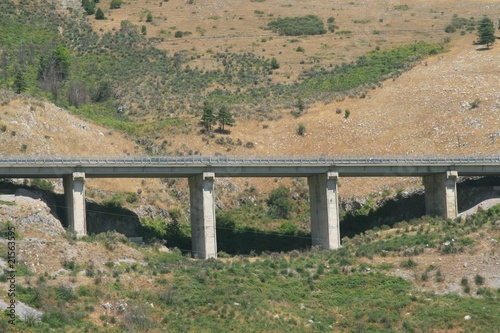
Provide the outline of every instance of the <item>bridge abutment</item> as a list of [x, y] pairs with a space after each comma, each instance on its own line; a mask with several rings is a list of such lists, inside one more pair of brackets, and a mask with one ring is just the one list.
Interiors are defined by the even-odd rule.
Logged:
[[192, 236], [192, 251], [200, 259], [217, 258], [217, 253], [215, 211], [214, 186], [215, 174], [210, 172], [203, 173], [189, 178], [190, 198], [191, 230]]
[[64, 191], [66, 206], [66, 215], [68, 223], [68, 228], [75, 233], [78, 238], [87, 234], [86, 225], [85, 196], [85, 173], [79, 172], [75, 172], [64, 177], [63, 180]]
[[339, 207], [338, 206], [338, 172], [329, 172], [325, 174], [320, 174], [308, 177], [308, 181], [310, 197], [311, 231], [312, 241], [312, 246], [319, 246], [325, 249], [336, 249], [340, 247]]
[[439, 216], [447, 219], [456, 218], [458, 215], [458, 205], [456, 184], [458, 179], [458, 175], [457, 171], [447, 171], [446, 173], [434, 174], [435, 175], [424, 176], [423, 179], [425, 190], [425, 196], [426, 214], [430, 216]]

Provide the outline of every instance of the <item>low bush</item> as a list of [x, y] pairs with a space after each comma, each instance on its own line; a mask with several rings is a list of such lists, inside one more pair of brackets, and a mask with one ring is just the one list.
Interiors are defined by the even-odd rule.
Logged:
[[279, 18], [275, 20], [268, 23], [269, 29], [282, 35], [288, 36], [309, 35], [314, 35], [325, 34], [326, 32], [323, 21], [319, 17], [315, 15], [306, 15], [308, 16], [297, 17], [293, 17]]

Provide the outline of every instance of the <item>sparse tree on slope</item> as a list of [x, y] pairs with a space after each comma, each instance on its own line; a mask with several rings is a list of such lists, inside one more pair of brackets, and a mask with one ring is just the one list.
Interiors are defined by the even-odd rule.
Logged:
[[25, 77], [24, 72], [20, 70], [18, 70], [15, 77], [14, 82], [14, 89], [17, 94], [19, 94], [23, 92], [27, 89], [27, 83]]
[[479, 40], [478, 44], [486, 45], [488, 49], [495, 41], [494, 30], [494, 26], [493, 22], [490, 18], [486, 17], [485, 17], [479, 21], [478, 34]]
[[233, 117], [232, 115], [226, 106], [222, 106], [217, 116], [217, 119], [219, 123], [219, 129], [222, 131], [226, 130], [225, 129], [225, 125], [230, 126], [234, 126], [235, 122]]
[[82, 5], [85, 10], [87, 14], [88, 15], [93, 15], [95, 12], [95, 4], [94, 0], [82, 0]]
[[100, 9], [102, 8], [98, 8], [96, 13], [95, 16], [96, 20], [104, 20], [105, 18], [104, 12]]
[[210, 132], [212, 131], [212, 127], [216, 122], [216, 118], [214, 114], [212, 106], [206, 102], [205, 101], [203, 108], [203, 112], [202, 117], [200, 121], [200, 125], [203, 126], [206, 132]]

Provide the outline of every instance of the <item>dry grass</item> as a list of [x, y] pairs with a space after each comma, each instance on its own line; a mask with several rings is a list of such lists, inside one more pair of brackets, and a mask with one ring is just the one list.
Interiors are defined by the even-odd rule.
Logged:
[[[90, 18], [96, 32], [102, 33], [120, 28], [120, 21], [127, 20], [139, 26], [145, 25], [147, 29], [147, 37], [163, 37], [164, 41], [156, 46], [172, 53], [182, 51], [203, 56], [191, 65], [197, 65], [201, 68], [211, 69], [218, 65], [206, 50], [217, 52], [228, 50], [232, 52], [251, 52], [267, 58], [276, 57], [282, 66], [274, 75], [276, 80], [293, 80], [302, 69], [319, 63], [323, 66], [351, 61], [377, 46], [386, 47], [422, 40], [441, 42], [445, 36], [444, 28], [454, 14], [466, 17], [478, 17], [500, 11], [498, 4], [493, 0], [478, 1], [468, 0], [457, 3], [449, 0], [433, 1], [372, 1], [328, 2], [315, 0], [295, 1], [266, 0], [262, 2], [254, 2], [247, 0], [195, 1], [191, 4], [184, 0], [157, 1], [141, 0], [125, 1], [120, 9], [109, 10], [110, 0], [102, 0], [100, 4], [108, 19], [99, 21]], [[270, 20], [280, 17], [309, 15], [315, 14], [325, 21], [330, 17], [334, 18], [339, 31], [352, 31], [350, 35], [328, 33], [324, 35], [301, 38], [278, 36], [269, 30], [264, 30]], [[188, 31], [192, 34], [182, 38], [174, 38], [175, 31]], [[146, 12], [152, 13], [154, 18], [152, 23], [146, 23]], [[305, 54], [293, 50], [299, 45], [305, 49]], [[407, 10], [398, 10], [399, 6], [409, 5]], [[299, 39], [298, 43], [290, 43], [294, 39]], [[299, 64], [303, 60], [306, 64]]]

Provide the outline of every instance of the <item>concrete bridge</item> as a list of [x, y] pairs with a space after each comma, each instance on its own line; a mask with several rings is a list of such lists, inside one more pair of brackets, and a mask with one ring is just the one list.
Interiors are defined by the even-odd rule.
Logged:
[[312, 157], [258, 156], [243, 157], [237, 156], [194, 156], [180, 157], [160, 156], [98, 157], [22, 156], [0, 157], [0, 178], [63, 178], [69, 228], [79, 236], [86, 235], [85, 206], [85, 178], [188, 178], [190, 191], [190, 202], [192, 241], [192, 251], [200, 258], [211, 258], [217, 255], [215, 210], [214, 199], [214, 177], [307, 177], [310, 195], [312, 245], [316, 245], [328, 249], [340, 248], [340, 237], [337, 181], [341, 177], [422, 177], [425, 188], [426, 214], [433, 216], [441, 216], [445, 218], [454, 218], [458, 215], [456, 184], [459, 176], [477, 176], [500, 175], [500, 155], [498, 156], [428, 156], [414, 157], [404, 156], [362, 157], [316, 156]]

